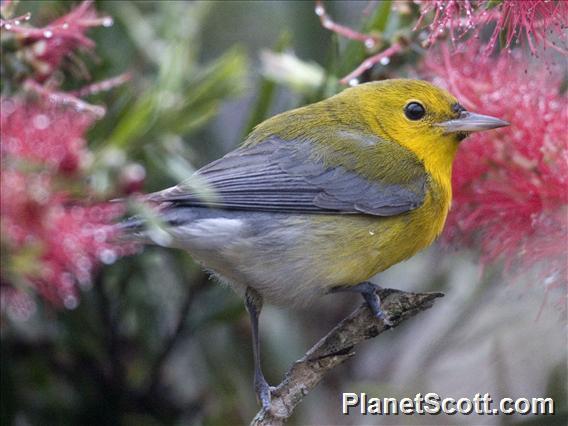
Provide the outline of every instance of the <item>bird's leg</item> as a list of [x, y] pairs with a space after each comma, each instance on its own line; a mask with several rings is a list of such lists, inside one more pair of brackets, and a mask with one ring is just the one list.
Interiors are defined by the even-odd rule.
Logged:
[[250, 318], [252, 333], [253, 352], [254, 362], [254, 386], [257, 397], [263, 408], [268, 410], [270, 406], [270, 387], [265, 378], [261, 368], [260, 357], [259, 334], [259, 318], [262, 308], [263, 303], [262, 296], [252, 288], [248, 286], [245, 296], [245, 304]]
[[363, 282], [353, 286], [345, 286], [335, 287], [330, 291], [331, 293], [342, 292], [353, 292], [360, 293], [363, 297], [372, 313], [376, 318], [380, 319], [387, 325], [393, 325], [393, 324], [389, 317], [382, 311], [380, 298], [376, 291], [381, 289], [381, 287], [377, 285], [367, 281], [368, 282]]

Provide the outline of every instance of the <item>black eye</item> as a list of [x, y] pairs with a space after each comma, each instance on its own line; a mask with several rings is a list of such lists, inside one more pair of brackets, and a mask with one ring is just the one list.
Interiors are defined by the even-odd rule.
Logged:
[[406, 105], [404, 109], [405, 115], [408, 119], [413, 120], [419, 120], [423, 118], [426, 112], [424, 106], [417, 102], [410, 102], [410, 103]]

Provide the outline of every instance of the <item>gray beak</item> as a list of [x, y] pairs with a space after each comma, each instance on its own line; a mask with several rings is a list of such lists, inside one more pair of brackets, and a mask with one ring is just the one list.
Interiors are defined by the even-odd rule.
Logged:
[[444, 129], [446, 133], [469, 132], [483, 131], [508, 126], [511, 124], [506, 121], [490, 116], [470, 112], [466, 111], [462, 111], [459, 118], [450, 120], [438, 124], [436, 124]]

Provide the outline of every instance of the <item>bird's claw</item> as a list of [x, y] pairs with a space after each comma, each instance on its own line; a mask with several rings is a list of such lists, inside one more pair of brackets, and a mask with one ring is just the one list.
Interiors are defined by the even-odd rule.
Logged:
[[385, 314], [385, 312], [381, 310], [379, 312], [375, 313], [373, 312], [376, 318], [384, 323], [384, 325], [388, 327], [392, 327], [394, 324], [394, 322], [389, 315]]
[[376, 318], [382, 321], [386, 326], [390, 327], [394, 325], [394, 324], [390, 317], [382, 310], [380, 298], [376, 291], [379, 287], [368, 282], [368, 286], [363, 286], [364, 291], [362, 293], [363, 297], [367, 303], [368, 307]]
[[256, 377], [254, 382], [255, 392], [257, 397], [257, 401], [262, 407], [266, 411], [270, 409], [271, 403], [271, 388], [262, 375], [261, 377]]

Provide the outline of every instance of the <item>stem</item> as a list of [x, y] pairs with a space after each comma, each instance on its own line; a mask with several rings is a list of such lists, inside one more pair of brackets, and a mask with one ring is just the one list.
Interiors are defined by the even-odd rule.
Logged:
[[275, 426], [282, 425], [293, 413], [295, 408], [311, 390], [315, 388], [331, 370], [353, 356], [355, 345], [378, 335], [389, 329], [397, 326], [407, 319], [431, 307], [436, 299], [444, 295], [440, 293], [409, 293], [391, 289], [383, 289], [379, 291], [383, 308], [393, 323], [392, 327], [385, 325], [383, 321], [374, 317], [366, 305], [362, 305], [337, 325], [324, 337], [318, 342], [300, 359], [293, 363], [286, 373], [283, 380], [272, 393], [271, 406], [267, 409], [261, 409], [252, 421], [250, 426]]

